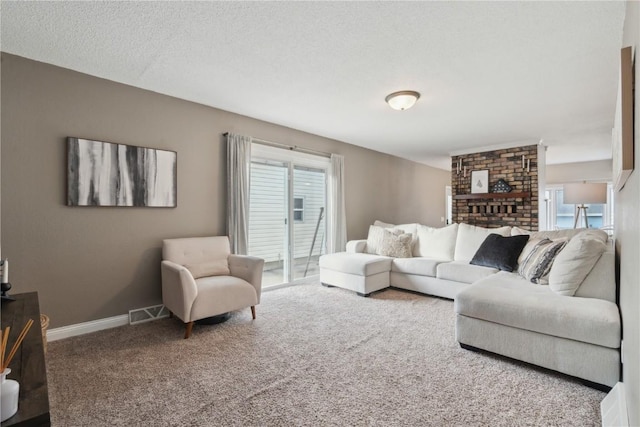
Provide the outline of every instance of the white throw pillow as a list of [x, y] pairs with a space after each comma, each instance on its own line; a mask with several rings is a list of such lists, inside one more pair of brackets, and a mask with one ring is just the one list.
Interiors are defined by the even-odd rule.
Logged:
[[369, 227], [369, 231], [366, 245], [365, 252], [369, 254], [379, 254], [383, 241], [385, 228], [378, 226], [373, 225]]
[[411, 223], [407, 224], [401, 224], [393, 226], [392, 228], [396, 230], [401, 230], [405, 233], [412, 234], [417, 234], [417, 230], [418, 224], [416, 223]]
[[485, 228], [462, 223], [460, 223], [458, 227], [454, 256], [454, 260], [468, 262], [472, 259], [479, 248], [489, 234], [494, 233], [506, 237], [510, 236], [511, 232], [511, 226], [506, 226], [498, 228]]
[[549, 286], [551, 290], [561, 295], [573, 296], [579, 287], [606, 249], [606, 244], [601, 239], [599, 235], [588, 230], [579, 234], [570, 240], [561, 252], [556, 256], [549, 275]]
[[458, 224], [454, 224], [441, 228], [435, 228], [422, 225], [418, 225], [417, 232], [417, 243], [414, 248], [414, 256], [424, 257], [432, 259], [451, 261], [453, 260], [458, 229]]
[[382, 221], [376, 220], [375, 220], [373, 225], [376, 226], [384, 228], [391, 228], [395, 226], [394, 224], [386, 223]]
[[556, 240], [562, 238], [571, 239], [582, 232], [587, 231], [594, 233], [595, 236], [599, 236], [600, 239], [606, 242], [607, 236], [606, 232], [596, 229], [572, 229], [552, 230], [533, 232], [517, 227], [513, 227], [511, 231], [511, 236], [526, 234], [530, 235], [530, 240], [534, 240], [546, 238], [552, 240]]

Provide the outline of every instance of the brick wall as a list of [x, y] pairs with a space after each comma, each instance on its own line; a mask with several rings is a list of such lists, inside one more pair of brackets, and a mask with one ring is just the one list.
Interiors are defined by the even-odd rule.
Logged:
[[[463, 223], [491, 228], [507, 225], [516, 226], [533, 231], [538, 231], [538, 157], [537, 145], [526, 146], [457, 156], [452, 156], [452, 193], [453, 199], [452, 214], [454, 222]], [[474, 171], [489, 170], [489, 191], [501, 177], [513, 188], [510, 194], [525, 193], [530, 194], [520, 197], [494, 198], [492, 194], [471, 196], [481, 198], [462, 198], [471, 194], [471, 172]], [[458, 171], [459, 160], [462, 160], [462, 168]], [[523, 167], [523, 155], [528, 166]]]

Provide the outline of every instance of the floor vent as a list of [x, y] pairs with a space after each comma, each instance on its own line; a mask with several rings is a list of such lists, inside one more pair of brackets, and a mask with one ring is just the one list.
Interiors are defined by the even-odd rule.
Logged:
[[158, 305], [154, 306], [131, 310], [129, 312], [129, 324], [133, 325], [164, 318], [169, 316], [169, 310], [163, 305]]
[[612, 426], [629, 427], [624, 384], [619, 381], [602, 401], [601, 406], [602, 427]]

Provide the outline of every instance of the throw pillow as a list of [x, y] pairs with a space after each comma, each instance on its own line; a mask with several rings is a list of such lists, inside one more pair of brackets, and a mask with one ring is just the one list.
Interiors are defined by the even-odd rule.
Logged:
[[395, 226], [394, 224], [386, 223], [382, 221], [376, 220], [375, 220], [373, 225], [376, 226], [386, 228], [391, 228]]
[[407, 233], [401, 234], [398, 235], [391, 231], [385, 229], [383, 238], [379, 253], [379, 255], [401, 258], [408, 258], [412, 256], [412, 235]]
[[511, 231], [511, 227], [507, 226], [503, 227], [490, 229], [461, 223], [460, 225], [459, 223], [454, 254], [454, 260], [468, 262], [472, 259], [475, 254], [488, 235], [492, 233], [507, 237], [510, 236]]
[[369, 227], [369, 231], [365, 251], [366, 249], [366, 253], [373, 254], [379, 254], [382, 243], [384, 238], [384, 234], [385, 228], [378, 226], [373, 225]]
[[401, 234], [411, 234], [412, 238], [411, 245], [412, 251], [416, 244], [418, 239], [417, 234], [418, 223], [411, 223], [409, 224], [402, 224], [393, 226], [390, 230], [395, 232], [400, 231]]
[[186, 264], [185, 267], [189, 270], [192, 275], [194, 279], [211, 276], [230, 275], [230, 271], [228, 265], [227, 259], [223, 259], [219, 260], [212, 261], [196, 264]]
[[558, 255], [551, 269], [549, 277], [549, 285], [551, 290], [561, 295], [573, 296], [600, 257], [606, 248], [606, 244], [596, 235], [588, 230], [579, 234], [568, 242], [566, 246]]
[[424, 257], [439, 260], [452, 261], [454, 256], [455, 246], [458, 229], [458, 224], [453, 224], [442, 228], [434, 228], [422, 225], [418, 225], [417, 236], [417, 243], [414, 247], [414, 256]]
[[547, 238], [541, 239], [532, 239], [533, 244], [530, 248], [525, 247], [523, 251], [524, 256], [519, 263], [518, 274], [530, 282], [538, 284], [548, 284], [548, 276], [554, 262], [555, 256], [564, 248], [567, 243], [567, 239], [560, 239], [553, 241]]
[[471, 260], [469, 264], [496, 268], [503, 271], [511, 272], [517, 268], [517, 263], [518, 257], [527, 243], [529, 236], [525, 235], [506, 237], [494, 233], [488, 235]]

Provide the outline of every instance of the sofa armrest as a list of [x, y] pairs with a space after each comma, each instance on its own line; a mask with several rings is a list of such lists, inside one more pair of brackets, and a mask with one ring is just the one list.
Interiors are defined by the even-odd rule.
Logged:
[[161, 264], [162, 290], [162, 297], [164, 305], [179, 318], [185, 322], [190, 322], [191, 307], [197, 296], [198, 292], [197, 286], [190, 272], [185, 267], [170, 261], [164, 260]]
[[365, 253], [367, 240], [353, 240], [346, 243], [346, 252], [349, 253]]
[[244, 255], [240, 255], [230, 254], [228, 260], [229, 268], [232, 276], [240, 278], [248, 282], [256, 289], [257, 301], [260, 302], [264, 261], [262, 258]]

